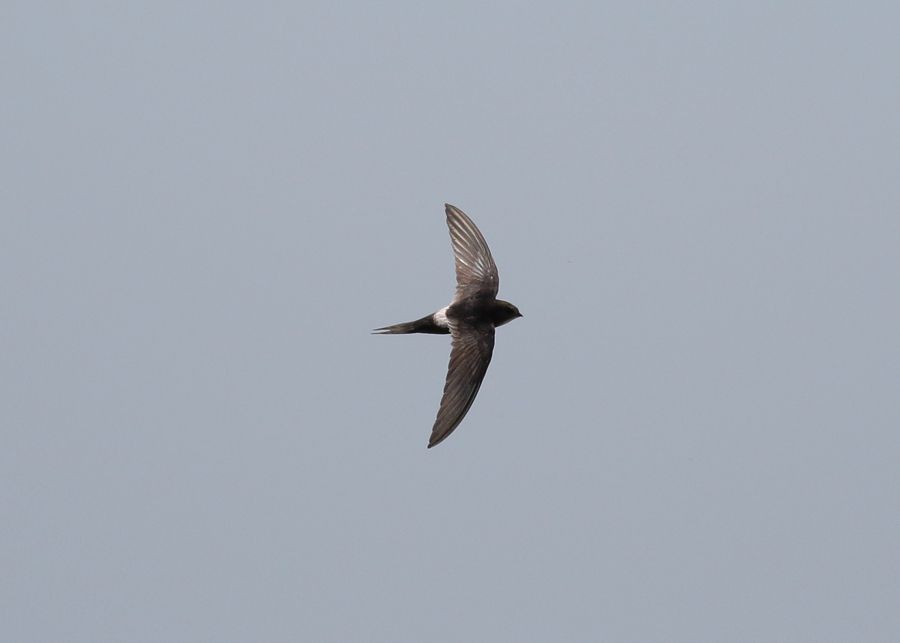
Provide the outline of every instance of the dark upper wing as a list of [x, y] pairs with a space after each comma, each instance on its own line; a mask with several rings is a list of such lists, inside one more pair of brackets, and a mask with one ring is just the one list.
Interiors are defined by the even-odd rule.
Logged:
[[460, 424], [474, 401], [490, 362], [494, 345], [494, 328], [490, 326], [477, 328], [451, 320], [452, 348], [446, 381], [440, 406], [428, 446], [430, 448], [441, 442]]
[[455, 301], [481, 293], [494, 297], [498, 294], [499, 282], [498, 271], [487, 244], [479, 230], [467, 215], [452, 205], [445, 204], [447, 220], [454, 252], [458, 286]]

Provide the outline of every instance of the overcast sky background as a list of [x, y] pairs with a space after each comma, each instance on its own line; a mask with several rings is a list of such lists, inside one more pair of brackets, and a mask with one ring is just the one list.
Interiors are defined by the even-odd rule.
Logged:
[[[3, 3], [0, 17], [0, 640], [21, 642], [358, 641], [897, 642], [900, 629], [900, 6], [890, 2], [622, 2]], [[443, 202], [467, 211], [485, 235], [500, 269], [501, 291], [525, 316], [499, 330], [493, 363], [469, 416], [447, 441], [426, 450], [450, 354], [446, 336], [370, 336], [370, 329], [420, 317], [449, 303], [456, 282]]]

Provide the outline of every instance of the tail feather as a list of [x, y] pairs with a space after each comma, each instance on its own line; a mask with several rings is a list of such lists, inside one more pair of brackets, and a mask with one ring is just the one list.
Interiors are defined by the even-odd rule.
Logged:
[[403, 323], [376, 329], [372, 331], [375, 334], [406, 334], [415, 332], [414, 327], [414, 322], [406, 322], [408, 323]]
[[437, 325], [434, 320], [434, 315], [429, 315], [417, 320], [393, 325], [373, 330], [373, 334], [404, 334], [417, 333], [440, 334], [449, 334], [449, 329]]

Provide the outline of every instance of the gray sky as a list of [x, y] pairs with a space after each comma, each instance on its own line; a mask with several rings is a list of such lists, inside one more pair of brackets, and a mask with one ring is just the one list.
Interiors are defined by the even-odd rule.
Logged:
[[[0, 8], [0, 397], [0, 639], [19, 642], [354, 641], [894, 642], [900, 639], [900, 58], [900, 7], [890, 2], [334, 3], [9, 3]], [[370, 329], [419, 317], [449, 303], [455, 283], [443, 202], [467, 211], [485, 234], [501, 271], [501, 294], [526, 315], [499, 330], [493, 364], [468, 418], [445, 443], [426, 450], [450, 351], [446, 336], [370, 336]]]

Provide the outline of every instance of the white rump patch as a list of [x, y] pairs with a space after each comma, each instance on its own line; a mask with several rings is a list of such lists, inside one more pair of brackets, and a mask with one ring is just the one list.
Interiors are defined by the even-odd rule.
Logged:
[[436, 325], [442, 328], [449, 328], [449, 322], [447, 317], [446, 312], [449, 306], [447, 306], [434, 313], [432, 317], [433, 320]]

